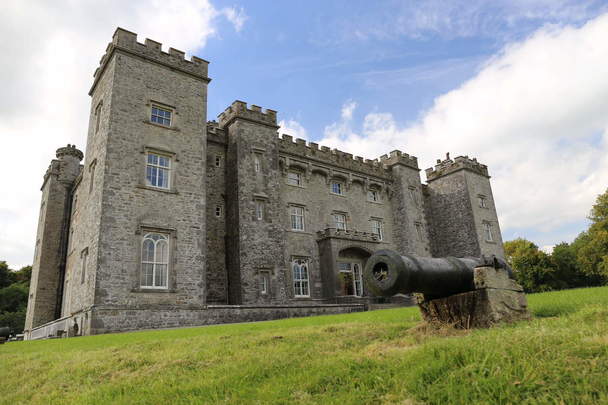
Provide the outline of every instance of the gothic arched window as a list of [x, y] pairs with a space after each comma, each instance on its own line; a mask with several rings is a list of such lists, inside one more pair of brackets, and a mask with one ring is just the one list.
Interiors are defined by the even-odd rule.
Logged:
[[309, 283], [308, 264], [307, 260], [303, 259], [293, 259], [292, 263], [294, 294], [295, 297], [310, 297], [309, 287]]
[[142, 260], [141, 283], [141, 287], [150, 288], [167, 288], [168, 282], [169, 245], [169, 240], [168, 235], [160, 233], [153, 233], [151, 232], [144, 235], [142, 243], [142, 252], [141, 256]]

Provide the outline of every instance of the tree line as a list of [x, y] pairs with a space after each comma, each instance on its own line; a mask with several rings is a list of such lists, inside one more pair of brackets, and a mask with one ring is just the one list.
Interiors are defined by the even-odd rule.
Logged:
[[588, 218], [590, 222], [588, 229], [580, 233], [572, 243], [563, 242], [556, 245], [551, 253], [547, 253], [541, 250], [532, 242], [526, 239], [520, 238], [504, 243], [506, 260], [511, 264], [517, 280], [522, 286], [526, 292], [538, 292], [571, 288], [604, 285], [608, 283], [608, 191], [598, 196]]
[[24, 329], [31, 274], [32, 266], [26, 266], [17, 271], [11, 270], [5, 261], [0, 261], [0, 327], [8, 326], [11, 334], [21, 333]]

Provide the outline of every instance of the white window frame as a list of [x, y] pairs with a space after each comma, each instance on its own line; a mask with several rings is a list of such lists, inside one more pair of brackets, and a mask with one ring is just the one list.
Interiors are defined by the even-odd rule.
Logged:
[[303, 186], [302, 175], [301, 173], [293, 170], [289, 170], [287, 173], [287, 184], [290, 185], [294, 186], [301, 187]]
[[255, 202], [255, 217], [257, 221], [263, 221], [265, 216], [264, 214], [265, 212], [265, 202], [264, 200], [256, 199]]
[[[150, 122], [159, 125], [171, 128], [173, 121], [174, 109], [156, 104], [152, 104], [150, 111]], [[166, 113], [168, 113], [168, 119], [166, 114]], [[157, 110], [155, 114], [155, 109]]]
[[289, 205], [290, 222], [292, 231], [297, 231], [301, 232], [305, 231], [305, 208], [301, 206], [295, 205]]
[[371, 219], [372, 225], [372, 233], [377, 236], [379, 241], [382, 241], [384, 236], [383, 222], [382, 219], [377, 218], [373, 218]]
[[330, 186], [330, 193], [336, 195], [344, 195], [344, 183], [341, 181], [336, 180], [332, 180]]
[[342, 261], [338, 261], [338, 271], [341, 273], [351, 273], [352, 277], [353, 289], [354, 294], [351, 296], [362, 297], [363, 295], [363, 287], [362, 266], [360, 262], [356, 261], [344, 261], [340, 260]]
[[[146, 186], [157, 189], [166, 190], [170, 190], [172, 183], [172, 174], [173, 158], [172, 156], [154, 151], [147, 151], [145, 155], [146, 159], [146, 166], [145, 178]], [[151, 182], [149, 172], [148, 168], [156, 169], [157, 176], [156, 174], [157, 184], [159, 179], [158, 173], [162, 172], [165, 173], [166, 182], [166, 186], [156, 184], [156, 185]], [[168, 164], [167, 166], [160, 165], [161, 158], [167, 160]], [[150, 162], [150, 156], [156, 156], [157, 163]]]
[[335, 228], [341, 230], [347, 230], [347, 216], [345, 213], [335, 212], [333, 213], [332, 214], [332, 220]]
[[380, 191], [376, 189], [370, 189], [367, 194], [368, 198], [368, 201], [377, 203], [381, 202], [380, 195]]
[[[291, 261], [291, 266], [293, 282], [294, 297], [299, 298], [310, 298], [310, 275], [309, 260], [306, 258], [298, 258], [294, 257]], [[303, 276], [302, 267], [304, 268], [305, 276]]]
[[269, 295], [270, 291], [270, 271], [266, 270], [264, 270], [259, 272], [260, 276], [260, 294], [263, 295]]
[[494, 242], [493, 236], [492, 233], [492, 224], [488, 222], [483, 222], [483, 226], [485, 235], [485, 241], [488, 242]]
[[[156, 231], [145, 231], [141, 243], [141, 259], [140, 282], [140, 288], [145, 289], [168, 289], [170, 267], [171, 247], [170, 240], [171, 236], [170, 234]], [[146, 241], [150, 241], [154, 244], [153, 253], [153, 257], [151, 261], [146, 259], [144, 248]], [[152, 281], [151, 285], [144, 283], [145, 265], [152, 265]], [[159, 259], [157, 256], [157, 250], [162, 242], [166, 245], [165, 257]], [[157, 283], [157, 272], [162, 271], [162, 266], [165, 266], [165, 275], [164, 280], [160, 279], [165, 283]], [[155, 241], [154, 237], [159, 237]]]

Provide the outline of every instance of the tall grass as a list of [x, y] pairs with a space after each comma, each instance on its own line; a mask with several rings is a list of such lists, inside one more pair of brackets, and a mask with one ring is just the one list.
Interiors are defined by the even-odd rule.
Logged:
[[96, 404], [103, 403], [132, 404], [311, 404], [465, 404], [589, 404], [608, 403], [608, 287], [528, 295], [535, 320], [496, 327], [489, 330], [430, 332], [420, 327], [417, 307], [344, 315], [294, 319], [256, 323], [106, 335], [58, 340], [12, 343], [0, 346], [0, 404]]

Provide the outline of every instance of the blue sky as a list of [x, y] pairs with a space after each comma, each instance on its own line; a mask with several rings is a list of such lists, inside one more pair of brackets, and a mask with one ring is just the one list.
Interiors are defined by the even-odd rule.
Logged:
[[10, 63], [0, 64], [0, 139], [4, 150], [28, 152], [8, 154], [0, 163], [1, 173], [19, 172], [20, 176], [4, 176], [6, 193], [0, 199], [0, 259], [16, 267], [30, 263], [33, 251], [42, 176], [56, 148], [71, 142], [84, 148], [90, 102], [87, 93], [96, 66], [117, 25], [137, 33], [142, 43], [146, 37], [211, 61], [208, 118], [213, 119], [236, 99], [278, 110], [283, 132], [373, 159], [395, 148], [417, 156], [423, 170], [448, 152], [476, 157], [489, 167], [504, 240], [524, 236], [545, 247], [573, 239], [586, 225], [586, 216], [594, 200], [608, 184], [608, 2], [563, 0], [459, 1], [251, 1], [185, 0], [48, 2], [9, 0], [0, 16], [1, 52]]

